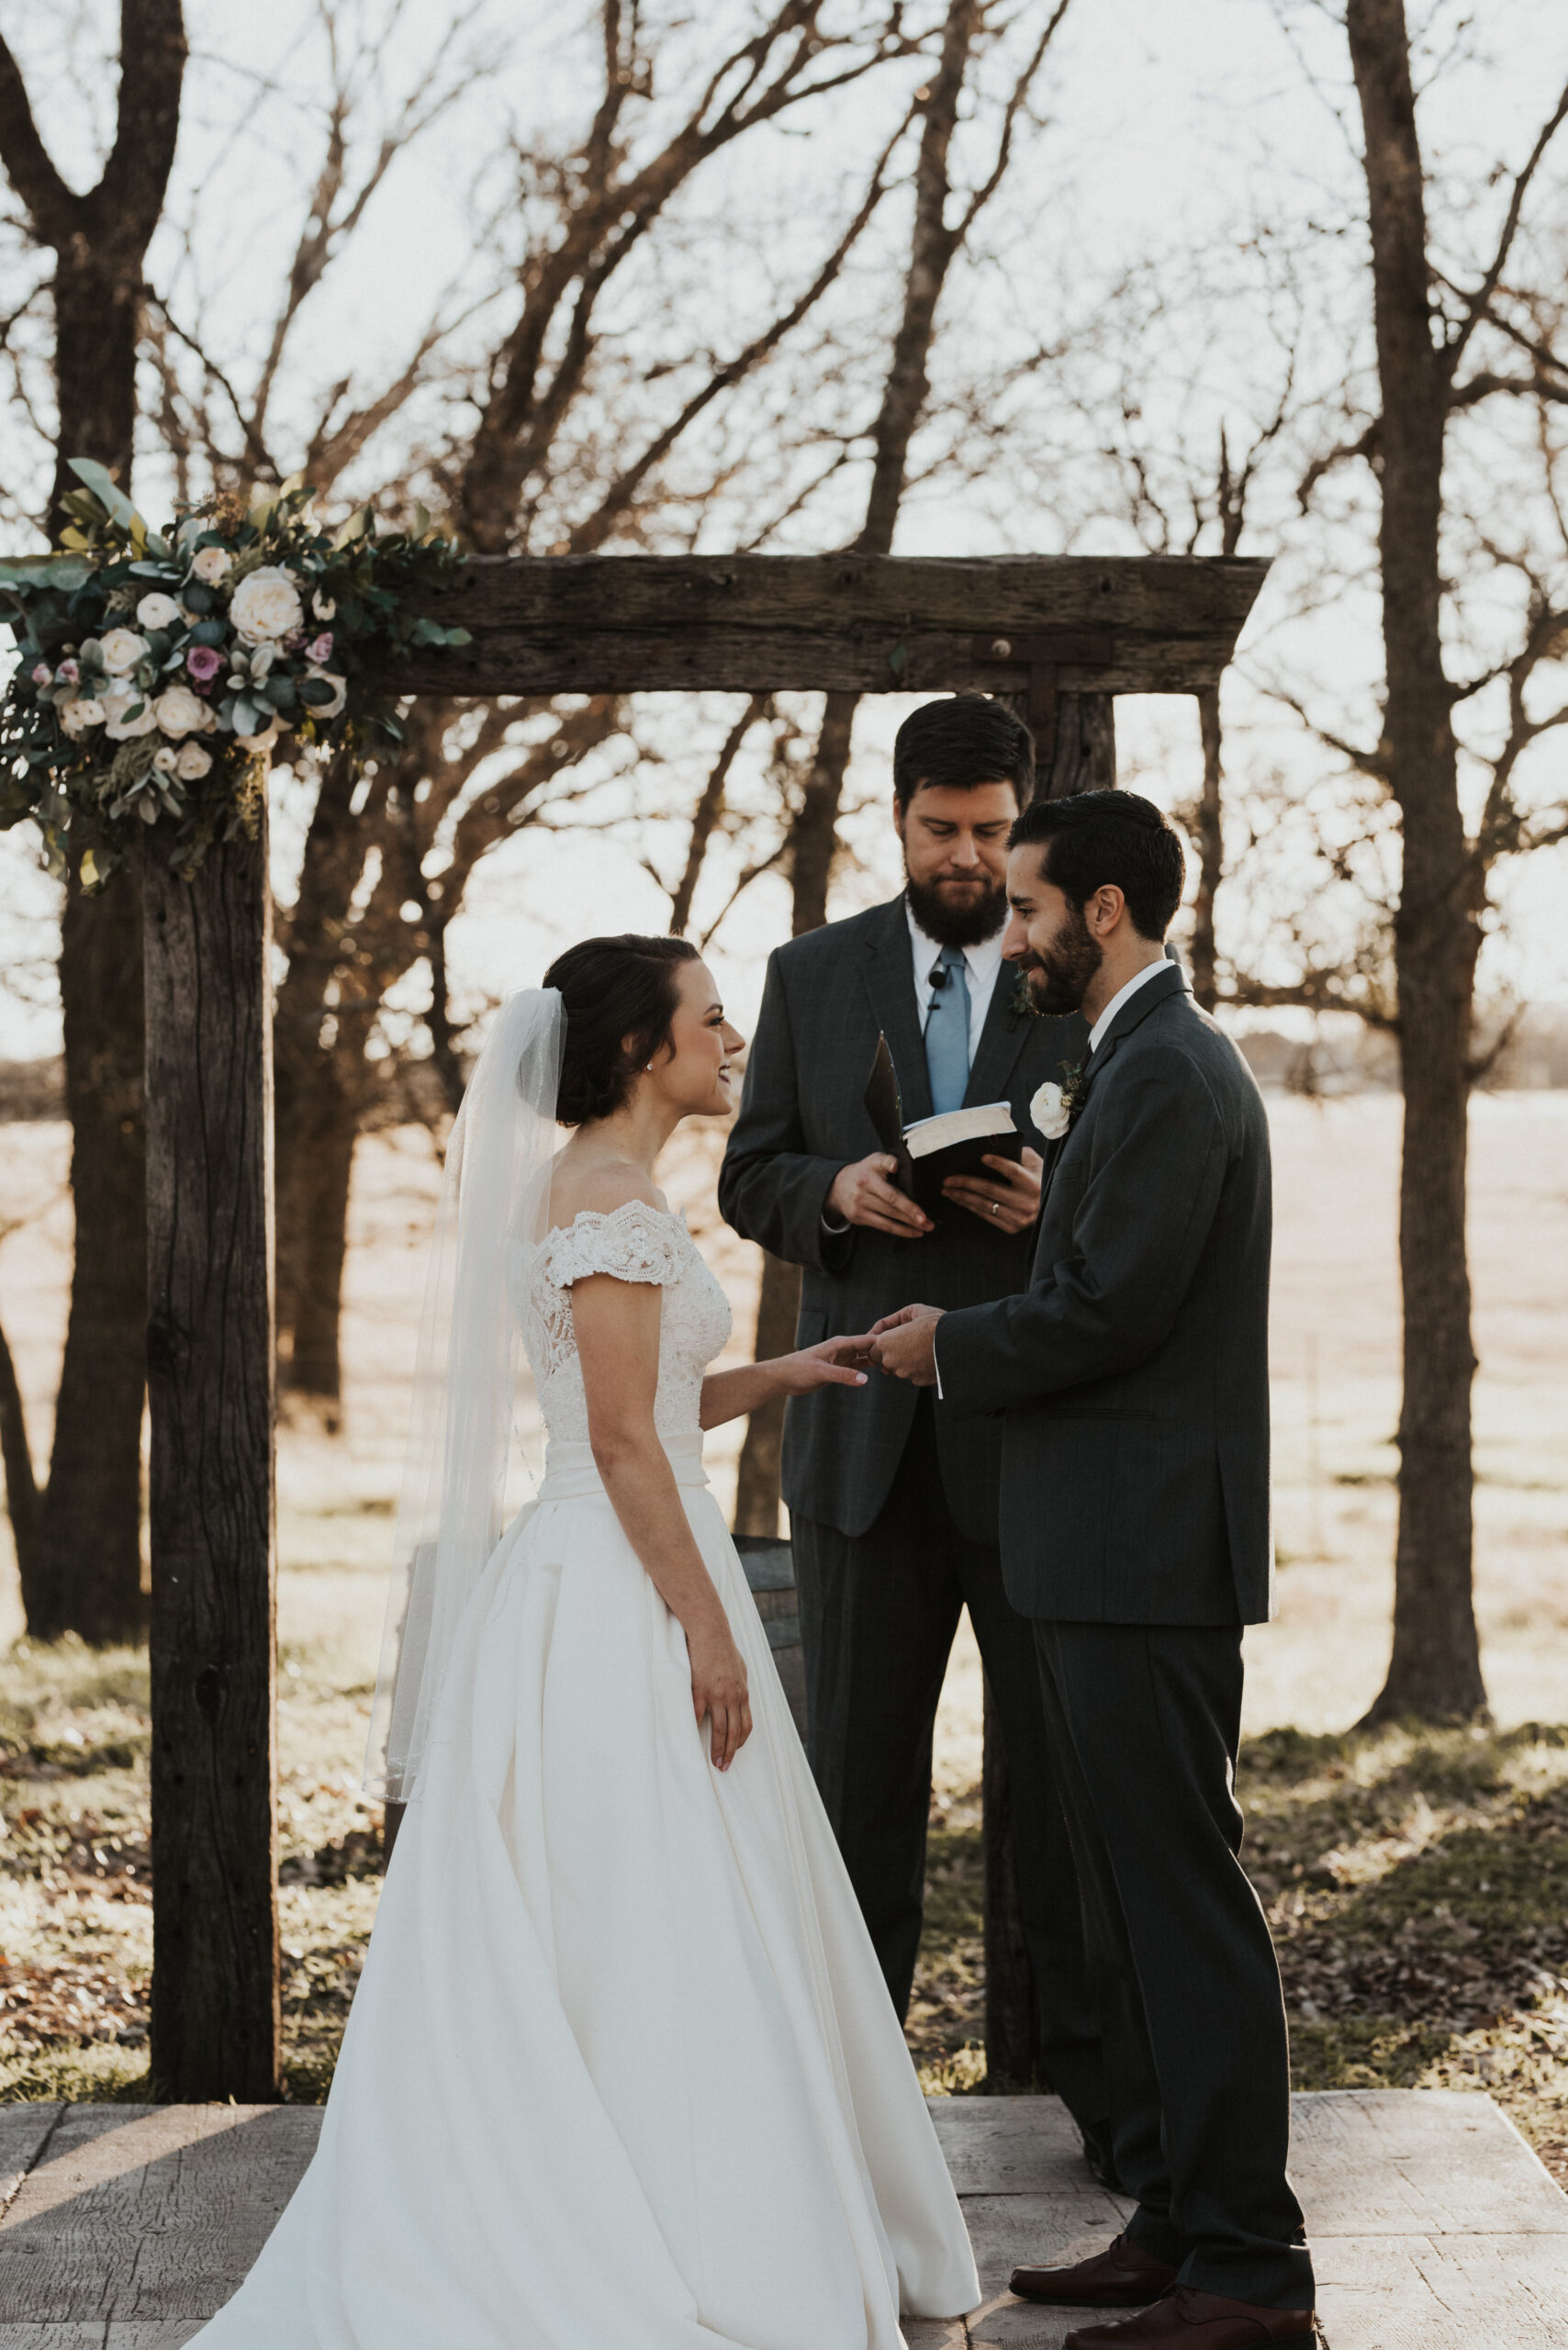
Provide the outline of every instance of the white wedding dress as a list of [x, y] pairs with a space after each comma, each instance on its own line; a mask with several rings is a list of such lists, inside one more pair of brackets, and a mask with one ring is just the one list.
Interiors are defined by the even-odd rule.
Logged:
[[[502, 1538], [469, 1605], [440, 1696], [429, 1754], [398, 1838], [313, 2162], [248, 2280], [198, 2339], [210, 2350], [895, 2350], [901, 2312], [953, 2317], [980, 2300], [970, 2246], [899, 2026], [797, 1737], [740, 1564], [701, 1469], [700, 1380], [731, 1332], [728, 1306], [680, 1219], [638, 1203], [554, 1230], [510, 1266], [550, 1440], [543, 1488]], [[593, 1463], [569, 1298], [572, 1281], [596, 1272], [659, 1284], [664, 1292], [656, 1425], [749, 1673], [755, 1730], [727, 1774], [716, 1773], [693, 1715], [685, 1638], [627, 1541]]]

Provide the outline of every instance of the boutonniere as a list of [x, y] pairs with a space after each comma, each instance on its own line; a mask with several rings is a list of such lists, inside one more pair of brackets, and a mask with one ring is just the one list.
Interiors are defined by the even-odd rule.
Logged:
[[1063, 1062], [1064, 1081], [1043, 1083], [1032, 1098], [1029, 1107], [1030, 1120], [1045, 1139], [1055, 1142], [1068, 1136], [1083, 1103], [1088, 1070], [1083, 1064]]

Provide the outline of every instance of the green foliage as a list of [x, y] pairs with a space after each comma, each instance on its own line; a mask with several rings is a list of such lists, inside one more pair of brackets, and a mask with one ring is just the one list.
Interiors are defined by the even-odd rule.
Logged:
[[450, 584], [460, 556], [420, 508], [411, 531], [381, 530], [366, 507], [331, 536], [312, 520], [309, 494], [297, 478], [247, 511], [222, 501], [153, 532], [101, 465], [79, 460], [72, 467], [84, 486], [62, 501], [73, 518], [56, 556], [0, 564], [0, 615], [16, 637], [20, 661], [0, 705], [0, 830], [28, 820], [39, 824], [52, 870], [78, 854], [86, 887], [101, 889], [126, 862], [132, 844], [143, 839], [178, 870], [193, 871], [213, 842], [254, 834], [267, 758], [278, 735], [364, 757], [402, 741], [391, 677], [399, 651], [467, 643], [468, 632], [409, 607]]

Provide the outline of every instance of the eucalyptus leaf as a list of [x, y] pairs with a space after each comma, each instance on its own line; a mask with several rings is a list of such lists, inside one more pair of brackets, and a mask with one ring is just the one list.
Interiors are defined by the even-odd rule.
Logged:
[[72, 459], [68, 461], [71, 469], [112, 517], [135, 536], [145, 538], [148, 527], [138, 510], [115, 482], [106, 468], [96, 461], [86, 459]]

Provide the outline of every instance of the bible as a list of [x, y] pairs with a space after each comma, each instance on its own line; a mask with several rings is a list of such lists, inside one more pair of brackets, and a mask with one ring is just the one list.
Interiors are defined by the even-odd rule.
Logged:
[[1020, 1162], [1024, 1145], [1009, 1103], [970, 1104], [905, 1125], [896, 1073], [885, 1035], [880, 1035], [864, 1102], [882, 1148], [899, 1162], [891, 1181], [935, 1220], [956, 1205], [942, 1195], [942, 1183], [951, 1175], [991, 1176], [994, 1171], [981, 1163], [988, 1154]]

